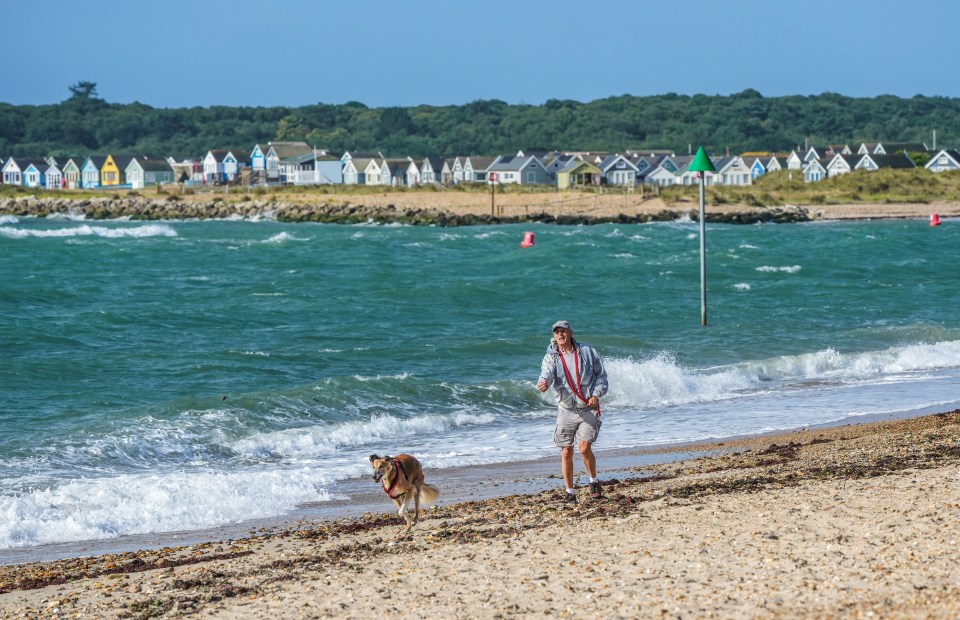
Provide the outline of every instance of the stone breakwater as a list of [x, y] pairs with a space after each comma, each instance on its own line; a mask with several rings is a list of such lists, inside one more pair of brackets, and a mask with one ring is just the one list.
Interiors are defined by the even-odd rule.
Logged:
[[[657, 221], [671, 221], [684, 217], [698, 220], [698, 210], [694, 208], [663, 209], [654, 212], [607, 214], [600, 215], [580, 212], [561, 213], [537, 212], [522, 216], [496, 216], [480, 213], [458, 213], [440, 208], [398, 208], [393, 205], [371, 206], [333, 203], [299, 204], [290, 202], [254, 200], [231, 202], [216, 199], [203, 201], [194, 200], [146, 199], [141, 197], [72, 199], [66, 198], [39, 198], [30, 196], [0, 200], [0, 214], [41, 217], [60, 215], [99, 220], [126, 218], [133, 220], [172, 220], [195, 219], [261, 218], [287, 222], [306, 222], [351, 224], [369, 222], [452, 227], [470, 225], [535, 222], [569, 225], [615, 223], [643, 223]], [[786, 223], [810, 221], [810, 214], [803, 207], [767, 208], [742, 211], [716, 212], [717, 207], [710, 207], [706, 219], [711, 222], [753, 224], [759, 222]]]

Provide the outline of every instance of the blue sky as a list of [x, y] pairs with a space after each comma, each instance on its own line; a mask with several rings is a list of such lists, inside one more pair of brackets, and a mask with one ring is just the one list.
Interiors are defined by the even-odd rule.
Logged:
[[372, 107], [462, 104], [482, 98], [537, 105], [549, 99], [591, 100], [626, 94], [642, 96], [668, 93], [726, 95], [752, 87], [765, 96], [834, 92], [850, 96], [960, 96], [953, 53], [960, 2], [939, 0], [911, 3], [889, 0], [808, 0], [781, 2], [694, 0], [667, 2], [611, 0], [593, 3], [559, 0], [545, 2], [424, 0], [378, 0], [339, 2], [324, 0], [166, 0], [162, 2], [68, 2], [64, 0], [3, 1], [0, 13], [0, 42], [6, 58], [0, 76], [0, 103], [51, 104], [69, 97], [68, 86], [82, 80], [96, 82], [100, 96], [110, 102], [140, 102], [156, 107], [300, 105], [359, 101]]

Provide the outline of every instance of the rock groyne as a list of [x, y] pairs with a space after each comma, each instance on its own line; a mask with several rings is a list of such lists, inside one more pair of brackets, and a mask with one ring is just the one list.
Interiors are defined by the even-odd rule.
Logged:
[[[451, 227], [473, 225], [531, 222], [551, 223], [565, 225], [583, 225], [609, 223], [643, 223], [657, 221], [671, 221], [686, 217], [698, 220], [698, 210], [689, 208], [663, 209], [656, 212], [626, 213], [599, 216], [586, 213], [553, 213], [544, 211], [522, 216], [497, 217], [489, 214], [461, 213], [435, 208], [398, 208], [393, 205], [371, 206], [332, 203], [300, 204], [290, 202], [253, 200], [230, 202], [219, 199], [206, 200], [148, 199], [143, 197], [43, 198], [28, 196], [0, 200], [0, 214], [41, 217], [63, 215], [98, 220], [126, 218], [133, 220], [161, 220], [255, 218], [273, 219], [285, 222], [305, 222], [350, 224], [369, 222]], [[811, 217], [805, 208], [799, 207], [758, 208], [747, 211], [717, 211], [718, 207], [708, 207], [707, 222], [752, 224], [760, 222], [785, 223], [809, 221]]]

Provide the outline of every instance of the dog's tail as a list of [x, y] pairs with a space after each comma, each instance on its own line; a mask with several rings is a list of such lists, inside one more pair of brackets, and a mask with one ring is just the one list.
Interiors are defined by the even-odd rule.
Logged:
[[433, 485], [425, 483], [421, 484], [420, 501], [425, 504], [433, 503], [440, 495], [440, 489]]

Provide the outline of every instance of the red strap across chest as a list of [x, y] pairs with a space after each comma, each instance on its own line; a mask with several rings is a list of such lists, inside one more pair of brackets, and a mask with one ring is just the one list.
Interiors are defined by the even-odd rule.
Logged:
[[[582, 391], [580, 380], [578, 357], [578, 348], [574, 343], [573, 350], [573, 355], [575, 367], [576, 381], [576, 386], [573, 382], [567, 365], [564, 358], [563, 351], [558, 349], [559, 353], [559, 357], [562, 364], [567, 382], [571, 390], [582, 402], [587, 403], [588, 399], [584, 395]], [[600, 410], [597, 406], [597, 416], [600, 417]]]
[[383, 485], [383, 488], [386, 493], [391, 499], [395, 499], [392, 494], [399, 481], [402, 472], [405, 476], [405, 472], [400, 461], [396, 458], [389, 459], [396, 469], [395, 475], [389, 487]]

